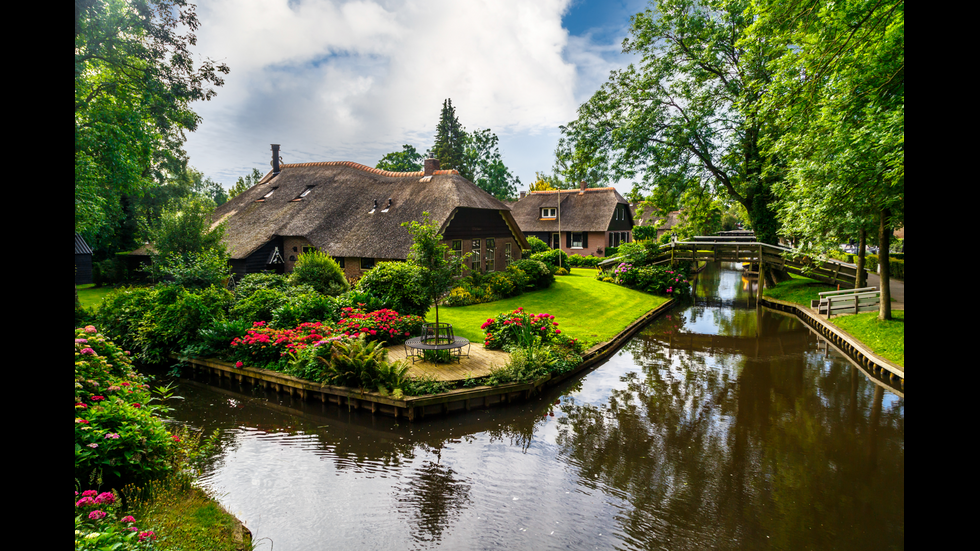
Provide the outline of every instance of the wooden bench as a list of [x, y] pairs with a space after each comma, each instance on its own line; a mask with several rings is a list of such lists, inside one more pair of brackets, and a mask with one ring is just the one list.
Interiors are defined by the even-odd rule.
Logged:
[[819, 299], [811, 301], [811, 307], [817, 309], [818, 314], [825, 314], [828, 318], [836, 314], [858, 313], [864, 311], [877, 311], [880, 306], [880, 291], [875, 287], [866, 287], [866, 288], [832, 291], [818, 293]]

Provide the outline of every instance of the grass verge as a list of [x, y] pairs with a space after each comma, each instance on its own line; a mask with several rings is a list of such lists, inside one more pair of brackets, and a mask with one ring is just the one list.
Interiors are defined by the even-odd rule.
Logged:
[[[669, 298], [649, 294], [594, 279], [595, 270], [588, 268], [573, 268], [569, 275], [557, 277], [554, 285], [548, 289], [526, 293], [519, 296], [488, 303], [459, 307], [439, 306], [439, 321], [451, 323], [455, 334], [478, 343], [483, 343], [484, 333], [480, 327], [487, 319], [522, 307], [531, 313], [546, 312], [555, 316], [561, 330], [570, 336], [590, 345], [609, 340], [642, 315], [666, 302]], [[435, 322], [435, 310], [429, 310], [427, 321]]]
[[204, 491], [192, 485], [189, 477], [184, 473], [176, 473], [137, 490], [137, 496], [134, 500], [134, 514], [145, 525], [154, 527], [155, 532], [161, 536], [153, 548], [163, 550], [208, 549], [214, 551], [234, 551], [249, 550], [253, 548], [250, 536], [241, 526], [237, 519], [225, 510]]
[[[880, 356], [904, 367], [904, 310], [892, 310], [893, 319], [882, 322], [877, 319], [878, 313], [874, 312], [836, 316], [827, 321], [844, 330]], [[820, 292], [837, 290], [837, 288], [811, 279], [791, 274], [793, 279], [781, 283], [774, 288], [764, 290], [764, 297], [791, 302], [809, 308], [812, 300], [817, 300]]]
[[878, 355], [904, 367], [904, 310], [892, 310], [892, 320], [878, 321], [878, 313], [874, 312], [837, 316], [830, 318], [829, 322], [852, 335], [874, 351]]
[[76, 285], [76, 290], [82, 307], [88, 310], [95, 310], [101, 303], [104, 297], [112, 291], [115, 287], [109, 286], [96, 287], [94, 284], [86, 284], [84, 285]]

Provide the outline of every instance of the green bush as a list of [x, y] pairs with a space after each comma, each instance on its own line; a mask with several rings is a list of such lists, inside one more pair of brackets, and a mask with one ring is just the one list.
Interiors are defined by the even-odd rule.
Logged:
[[102, 333], [123, 348], [135, 351], [137, 344], [136, 340], [139, 326], [146, 313], [151, 309], [157, 292], [151, 287], [121, 287], [113, 290], [104, 297], [95, 317], [95, 325], [100, 328]]
[[618, 253], [622, 258], [623, 262], [637, 266], [642, 266], [650, 263], [660, 252], [660, 248], [658, 244], [650, 241], [634, 241], [636, 242], [622, 243], [618, 248]]
[[127, 354], [117, 345], [98, 332], [94, 326], [75, 329], [75, 465], [74, 470], [76, 482], [87, 486], [103, 484], [111, 488], [121, 488], [126, 484], [142, 482], [163, 475], [171, 469], [175, 449], [173, 440], [155, 411], [145, 379], [134, 370]]
[[355, 339], [344, 339], [334, 342], [329, 359], [319, 358], [319, 361], [325, 365], [324, 378], [327, 384], [374, 390], [384, 393], [400, 392], [407, 380], [408, 365], [402, 361], [393, 366], [388, 361], [387, 353], [381, 342], [370, 342], [362, 335]]
[[177, 286], [168, 285], [155, 288], [155, 296], [150, 309], [144, 313], [138, 327], [136, 340], [139, 360], [151, 363], [158, 363], [164, 361], [170, 352], [183, 353], [184, 349], [193, 350], [199, 345], [200, 331], [213, 326], [216, 322], [226, 318], [226, 313], [232, 302], [232, 294], [226, 289], [213, 286], [205, 289], [193, 290]]
[[260, 289], [270, 289], [284, 292], [288, 290], [289, 286], [287, 275], [266, 272], [256, 273], [248, 274], [238, 281], [234, 288], [234, 292], [236, 301], [240, 301], [248, 298], [256, 291]]
[[289, 278], [290, 285], [309, 285], [319, 292], [331, 296], [336, 296], [348, 291], [350, 287], [343, 270], [335, 260], [328, 255], [318, 250], [312, 250], [300, 254]]
[[530, 255], [530, 259], [540, 261], [548, 265], [552, 272], [555, 273], [559, 267], [569, 267], [569, 257], [565, 252], [559, 249], [550, 249], [547, 251]]
[[542, 240], [536, 237], [532, 236], [527, 238], [528, 245], [530, 254], [541, 253], [550, 250], [550, 247]]
[[340, 320], [340, 307], [336, 298], [318, 293], [309, 288], [309, 292], [295, 292], [287, 294], [285, 302], [272, 311], [271, 326], [280, 328], [297, 326], [301, 323], [319, 321], [332, 323]]
[[231, 269], [228, 263], [228, 255], [220, 250], [207, 250], [195, 253], [179, 254], [175, 253], [155, 258], [150, 270], [154, 277], [159, 280], [169, 281], [179, 286], [189, 288], [205, 288], [211, 286], [224, 286], [231, 275]]
[[592, 256], [570, 255], [568, 258], [568, 265], [572, 267], [589, 267], [593, 268], [597, 267], [602, 258], [600, 257]]
[[540, 261], [531, 259], [522, 259], [512, 263], [507, 267], [508, 271], [513, 270], [520, 270], [524, 272], [528, 279], [528, 284], [534, 289], [543, 289], [548, 288], [554, 283], [555, 279], [553, 273], [546, 264]]
[[406, 314], [424, 316], [430, 307], [430, 300], [422, 286], [422, 267], [406, 262], [380, 262], [360, 279], [356, 287], [358, 291], [368, 293], [380, 298], [385, 307]]
[[248, 297], [237, 302], [231, 308], [229, 314], [231, 318], [248, 322], [257, 321], [271, 321], [275, 311], [286, 304], [290, 298], [287, 292], [271, 288], [260, 288], [255, 290]]

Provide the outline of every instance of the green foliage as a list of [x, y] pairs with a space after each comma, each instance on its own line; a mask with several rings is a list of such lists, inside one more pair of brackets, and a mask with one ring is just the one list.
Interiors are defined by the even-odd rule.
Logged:
[[306, 286], [294, 287], [291, 292], [287, 294], [285, 301], [272, 311], [271, 325], [278, 328], [293, 327], [301, 323], [318, 321], [327, 322], [337, 322], [340, 318], [340, 309], [339, 302], [336, 298], [318, 293]]
[[593, 256], [569, 255], [567, 258], [567, 267], [590, 267], [595, 268], [604, 258]]
[[465, 154], [471, 175], [470, 179], [479, 187], [499, 200], [507, 200], [516, 196], [517, 188], [520, 184], [520, 179], [512, 175], [503, 162], [499, 150], [497, 136], [489, 129], [479, 130], [468, 136]]
[[136, 329], [136, 345], [139, 360], [151, 363], [157, 363], [165, 361], [169, 353], [182, 351], [197, 344], [201, 330], [212, 326], [218, 321], [225, 319], [226, 313], [232, 302], [232, 294], [224, 288], [210, 287], [206, 289], [194, 290], [176, 286], [163, 286], [155, 288], [155, 295], [150, 309], [145, 312]]
[[405, 396], [421, 396], [426, 395], [439, 394], [453, 390], [455, 384], [445, 381], [439, 381], [429, 374], [428, 376], [412, 377], [407, 378], [406, 382], [402, 390]]
[[442, 242], [442, 235], [438, 233], [438, 226], [430, 220], [428, 212], [423, 212], [423, 220], [407, 222], [402, 225], [408, 227], [413, 240], [407, 261], [420, 269], [419, 287], [430, 302], [435, 304], [435, 314], [437, 323], [439, 314], [438, 299], [451, 289], [462, 274], [465, 268], [465, 262], [470, 254], [458, 255]]
[[249, 322], [260, 321], [271, 321], [276, 310], [288, 302], [288, 292], [274, 289], [257, 289], [246, 298], [238, 301], [230, 308], [229, 317], [233, 319]]
[[402, 313], [423, 316], [427, 312], [432, 299], [422, 287], [424, 279], [421, 266], [407, 262], [379, 262], [374, 268], [369, 271], [358, 281], [357, 290], [380, 298], [385, 307]]
[[569, 267], [568, 255], [560, 249], [548, 249], [547, 251], [531, 254], [530, 259], [542, 262], [549, 266], [549, 267], [554, 274], [559, 267]]
[[685, 271], [681, 269], [675, 269], [668, 266], [634, 266], [627, 263], [622, 263], [613, 271], [616, 283], [635, 289], [664, 296], [684, 297], [690, 294], [690, 286]]
[[709, 195], [719, 189], [746, 207], [761, 242], [776, 243], [775, 211], [771, 209], [773, 183], [779, 179], [779, 159], [766, 155], [762, 147], [774, 129], [758, 113], [759, 98], [771, 79], [770, 61], [786, 53], [787, 47], [762, 38], [751, 42], [741, 41], [753, 19], [744, 12], [750, 0], [664, 0], [634, 16], [623, 50], [637, 57], [637, 63], [611, 73], [609, 80], [579, 109], [577, 119], [563, 127], [556, 154], [558, 170], [566, 180], [597, 182], [637, 178], [645, 189], [666, 191], [668, 195], [677, 197], [690, 188]]
[[142, 481], [162, 475], [170, 470], [174, 451], [173, 442], [162, 421], [154, 413], [155, 409], [145, 379], [134, 370], [126, 352], [91, 326], [75, 329], [75, 479], [86, 485], [104, 483], [109, 487], [122, 488], [125, 484]]
[[318, 292], [332, 296], [336, 296], [348, 291], [350, 287], [343, 270], [333, 258], [318, 250], [312, 250], [300, 254], [289, 278], [290, 285], [309, 285]]
[[261, 172], [257, 169], [253, 168], [251, 173], [243, 177], [239, 177], [233, 187], [228, 192], [228, 199], [232, 198], [241, 193], [251, 188], [261, 180], [263, 176]]
[[527, 238], [527, 240], [529, 247], [530, 254], [545, 252], [549, 250], [550, 248], [546, 243], [537, 237], [532, 236]]
[[627, 243], [621, 243], [618, 249], [618, 255], [622, 258], [622, 262], [630, 264], [634, 266], [642, 266], [650, 263], [659, 255], [660, 249], [657, 243], [650, 241], [636, 241]]
[[549, 288], [555, 281], [553, 272], [549, 269], [548, 265], [538, 260], [528, 259], [523, 259], [511, 263], [508, 267], [506, 271], [520, 271], [524, 273], [527, 278], [528, 284], [532, 288], [537, 290]]
[[412, 145], [404, 144], [403, 151], [389, 153], [383, 156], [376, 166], [377, 169], [395, 172], [417, 172], [423, 170], [423, 155], [416, 150]]
[[161, 279], [186, 288], [206, 288], [212, 286], [224, 286], [231, 276], [231, 269], [228, 261], [228, 257], [223, 250], [206, 250], [199, 252], [192, 252], [182, 255], [174, 253], [163, 257], [158, 257], [151, 265], [151, 272], [155, 278]]
[[440, 162], [440, 168], [446, 170], [455, 169], [459, 171], [462, 176], [472, 181], [472, 173], [466, 162], [465, 150], [467, 139], [467, 134], [456, 116], [454, 108], [450, 99], [445, 99], [436, 130], [435, 142], [432, 149], [432, 153]]
[[369, 342], [363, 335], [355, 339], [339, 340], [333, 344], [329, 360], [321, 358], [320, 362], [326, 365], [324, 380], [326, 384], [390, 392], [403, 387], [406, 381], [407, 365], [391, 366], [387, 360], [387, 353], [381, 342]]
[[260, 273], [252, 273], [245, 276], [235, 285], [234, 292], [236, 301], [240, 301], [246, 299], [259, 289], [271, 289], [284, 292], [289, 288], [288, 277], [281, 274], [264, 272]]

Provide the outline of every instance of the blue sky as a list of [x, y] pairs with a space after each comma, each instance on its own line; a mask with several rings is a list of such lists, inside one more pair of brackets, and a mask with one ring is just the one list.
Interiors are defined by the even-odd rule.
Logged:
[[[270, 143], [281, 143], [284, 162], [353, 161], [373, 167], [383, 155], [409, 143], [421, 151], [431, 146], [443, 100], [451, 97], [459, 120], [469, 130], [489, 128], [499, 136], [503, 161], [528, 189], [537, 170], [551, 174], [560, 125], [575, 119], [575, 111], [608, 77], [610, 71], [630, 63], [620, 50], [632, 14], [647, 8], [645, 1], [549, 0], [207, 0], [198, 3], [197, 54], [227, 63], [232, 71], [214, 99], [193, 106], [203, 120], [196, 132], [189, 134], [186, 146], [192, 166], [227, 187], [256, 167], [263, 173], [269, 169]], [[621, 192], [629, 191], [629, 183], [617, 185]]]

